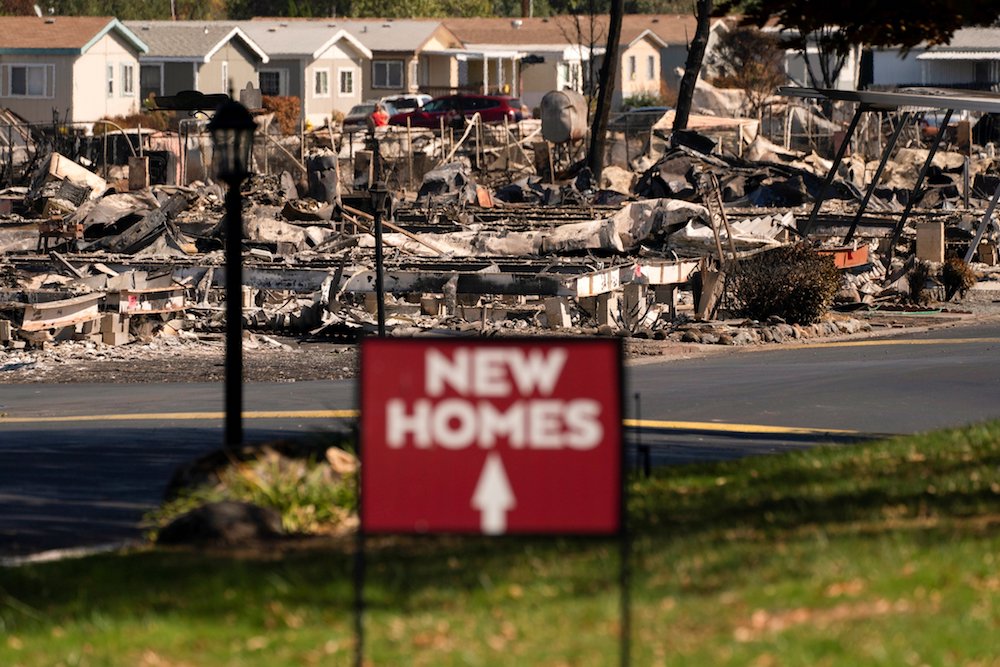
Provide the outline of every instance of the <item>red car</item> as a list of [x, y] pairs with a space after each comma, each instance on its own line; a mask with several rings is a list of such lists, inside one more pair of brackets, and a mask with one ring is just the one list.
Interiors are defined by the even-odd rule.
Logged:
[[523, 106], [518, 98], [504, 96], [458, 94], [436, 98], [428, 102], [420, 109], [391, 116], [388, 124], [406, 126], [408, 118], [412, 127], [439, 129], [442, 117], [447, 126], [461, 125], [478, 112], [484, 122], [490, 123], [503, 122], [505, 117], [512, 122], [520, 121], [524, 116]]

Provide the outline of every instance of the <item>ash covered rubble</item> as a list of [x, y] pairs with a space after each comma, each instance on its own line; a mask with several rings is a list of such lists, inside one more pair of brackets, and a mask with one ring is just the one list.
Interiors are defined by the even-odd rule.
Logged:
[[[760, 323], [737, 317], [726, 293], [724, 276], [742, 261], [797, 241], [831, 163], [816, 155], [787, 150], [757, 137], [736, 158], [705, 135], [690, 133], [655, 151], [652, 141], [631, 164], [608, 165], [599, 180], [580, 166], [538, 175], [532, 154], [538, 131], [501, 132], [491, 145], [477, 134], [474, 148], [422, 136], [421, 150], [403, 150], [403, 135], [391, 129], [381, 134], [381, 156], [394, 197], [384, 228], [387, 327], [391, 335], [418, 335], [442, 331], [489, 335], [560, 332], [738, 345], [851, 333], [870, 327], [850, 314], [798, 325], [775, 318]], [[175, 344], [217, 344], [224, 325], [223, 190], [211, 183], [149, 186], [140, 178], [108, 182], [65, 156], [54, 152], [39, 164], [27, 184], [0, 192], [10, 211], [0, 218], [0, 343], [11, 354], [71, 339], [89, 347], [162, 340]], [[244, 286], [242, 296], [244, 326], [268, 345], [281, 345], [272, 334], [351, 340], [376, 330], [372, 220], [366, 186], [375, 179], [370, 151], [312, 150], [297, 173], [255, 176], [243, 184]], [[872, 165], [857, 155], [844, 162], [826, 197], [809, 242], [834, 257], [844, 277], [834, 300], [846, 311], [912, 300], [914, 268], [925, 261], [942, 267], [948, 250], [965, 251], [998, 176], [992, 158], [939, 153], [919, 210], [894, 247], [888, 268], [891, 215], [905, 206], [925, 149], [901, 150], [885, 173], [852, 245], [842, 243]], [[976, 252], [978, 277], [996, 272], [996, 231], [991, 229]], [[923, 272], [926, 285], [944, 292], [932, 272]]]

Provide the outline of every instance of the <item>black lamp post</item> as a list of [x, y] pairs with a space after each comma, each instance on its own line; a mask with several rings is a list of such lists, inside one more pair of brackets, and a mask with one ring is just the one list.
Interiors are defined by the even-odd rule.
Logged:
[[213, 144], [213, 165], [216, 177], [228, 185], [225, 201], [225, 237], [226, 346], [225, 367], [225, 446], [233, 448], [242, 445], [242, 283], [242, 260], [241, 249], [242, 227], [242, 210], [241, 183], [248, 177], [254, 133], [256, 125], [248, 110], [241, 104], [230, 99], [219, 106], [208, 125]]
[[369, 193], [373, 210], [373, 229], [375, 241], [375, 284], [377, 304], [378, 337], [385, 337], [385, 301], [383, 275], [383, 262], [382, 217], [384, 213], [389, 191], [381, 177], [381, 165], [379, 140], [373, 138], [373, 169], [375, 182], [369, 185]]

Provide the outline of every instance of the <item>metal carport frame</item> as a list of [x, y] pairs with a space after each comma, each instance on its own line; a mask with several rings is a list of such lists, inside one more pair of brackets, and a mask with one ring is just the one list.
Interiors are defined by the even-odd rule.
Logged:
[[[905, 89], [899, 92], [863, 91], [828, 89], [805, 87], [781, 87], [778, 92], [787, 97], [853, 102], [859, 104], [820, 191], [809, 218], [802, 230], [802, 235], [807, 236], [813, 227], [829, 187], [832, 183], [862, 114], [866, 112], [904, 109], [903, 118], [887, 144], [876, 173], [866, 192], [860, 208], [856, 213], [845, 241], [850, 242], [899, 135], [899, 128], [908, 122], [911, 112], [928, 109], [943, 110], [947, 113], [942, 127], [946, 126], [954, 111], [975, 111], [989, 113], [1000, 113], [1000, 96], [992, 93], [935, 88]], [[943, 132], [939, 132], [934, 140], [900, 219], [895, 226], [889, 249], [889, 261], [916, 199], [922, 189], [924, 179], [939, 146]], [[964, 259], [970, 261], [1000, 199], [999, 183]]]

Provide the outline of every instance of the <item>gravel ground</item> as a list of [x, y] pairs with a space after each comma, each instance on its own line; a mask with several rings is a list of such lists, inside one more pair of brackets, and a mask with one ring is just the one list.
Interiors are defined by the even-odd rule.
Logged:
[[[160, 338], [150, 342], [113, 347], [87, 342], [70, 341], [48, 345], [44, 350], [0, 351], [0, 384], [99, 382], [103, 383], [214, 382], [224, 380], [224, 345], [219, 334], [203, 338], [188, 334], [181, 338]], [[357, 374], [357, 350], [354, 344], [326, 342], [300, 342], [294, 339], [249, 334], [244, 345], [244, 377], [247, 382], [288, 382], [350, 378]], [[835, 337], [830, 340], [890, 334], [908, 329], [946, 326], [981, 321], [1000, 314], [997, 304], [980, 304], [970, 308], [951, 306], [951, 311], [928, 315], [885, 312], [867, 318], [872, 327], [871, 333]], [[682, 343], [674, 341], [630, 338], [625, 340], [625, 352], [628, 359], [648, 361], [687, 358], [704, 355], [773, 348], [776, 344], [733, 346]], [[794, 346], [799, 340], [782, 344]]]
[[[53, 345], [42, 351], [0, 352], [0, 382], [10, 384], [91, 382], [114, 383], [191, 382], [221, 382], [224, 378], [224, 347], [221, 342], [192, 340], [165, 339], [146, 344], [134, 343], [126, 346], [108, 347], [91, 343], [66, 342]], [[251, 337], [245, 342], [244, 359], [244, 377], [247, 382], [269, 382], [337, 379], [355, 376], [357, 357], [355, 346], [346, 344], [312, 343], [297, 344], [294, 340], [270, 343], [265, 338]]]

